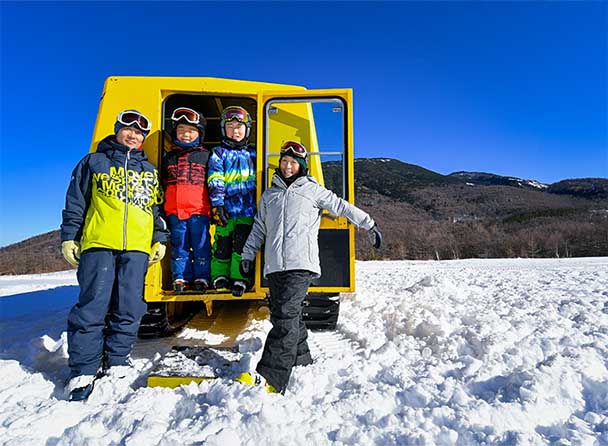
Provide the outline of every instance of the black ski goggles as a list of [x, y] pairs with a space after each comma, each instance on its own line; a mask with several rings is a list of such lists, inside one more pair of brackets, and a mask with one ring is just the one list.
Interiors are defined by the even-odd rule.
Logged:
[[147, 132], [151, 130], [151, 124], [148, 118], [139, 112], [131, 110], [126, 110], [118, 114], [117, 121], [122, 124], [126, 126], [131, 126], [134, 124], [138, 126], [141, 130]]
[[294, 157], [304, 159], [306, 159], [307, 155], [307, 151], [304, 145], [297, 142], [291, 141], [287, 141], [281, 146], [280, 153]]

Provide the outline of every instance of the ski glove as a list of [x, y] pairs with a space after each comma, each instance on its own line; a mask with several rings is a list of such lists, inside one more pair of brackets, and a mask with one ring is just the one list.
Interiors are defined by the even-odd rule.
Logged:
[[61, 247], [62, 254], [67, 262], [74, 266], [78, 266], [80, 258], [80, 243], [73, 240], [67, 240], [62, 242]]
[[226, 210], [224, 206], [220, 206], [214, 207], [212, 209], [212, 221], [217, 225], [222, 226], [226, 226], [226, 225], [228, 221], [228, 215]]
[[157, 242], [153, 244], [150, 256], [149, 257], [149, 264], [153, 264], [159, 262], [164, 257], [166, 250], [166, 246], [159, 242]]
[[381, 247], [382, 243], [382, 236], [378, 228], [377, 224], [373, 224], [375, 225], [369, 230], [368, 234], [370, 241], [375, 249], [379, 249]]
[[239, 271], [243, 277], [250, 277], [253, 272], [254, 266], [254, 262], [250, 260], [248, 260], [242, 259], [239, 265]]

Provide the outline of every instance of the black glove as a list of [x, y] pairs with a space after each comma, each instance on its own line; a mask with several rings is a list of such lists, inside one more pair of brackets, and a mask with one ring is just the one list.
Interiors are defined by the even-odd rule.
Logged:
[[212, 220], [214, 224], [221, 226], [226, 226], [226, 225], [228, 221], [228, 215], [226, 210], [224, 206], [220, 206], [214, 207], [212, 209]]
[[239, 270], [240, 272], [243, 277], [249, 277], [252, 275], [254, 267], [254, 262], [250, 260], [248, 260], [242, 259], [239, 265]]
[[382, 236], [377, 226], [377, 224], [376, 224], [369, 230], [368, 234], [370, 241], [375, 249], [379, 249], [381, 247], [382, 243]]

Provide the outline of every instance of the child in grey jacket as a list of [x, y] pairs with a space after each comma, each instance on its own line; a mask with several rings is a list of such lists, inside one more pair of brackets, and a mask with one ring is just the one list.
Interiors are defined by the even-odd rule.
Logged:
[[288, 141], [281, 147], [279, 167], [273, 176], [272, 186], [263, 193], [251, 232], [244, 246], [240, 268], [243, 275], [252, 273], [256, 252], [265, 244], [263, 274], [269, 280], [271, 322], [273, 326], [266, 340], [263, 355], [256, 369], [257, 373], [244, 373], [237, 380], [249, 384], [265, 383], [268, 391], [283, 393], [288, 383], [293, 366], [311, 364], [312, 360], [307, 342], [307, 332], [302, 317], [302, 305], [312, 280], [321, 276], [319, 256], [318, 235], [323, 209], [337, 216], [345, 217], [358, 227], [370, 231], [370, 238], [375, 248], [379, 249], [383, 238], [373, 219], [366, 213], [317, 183], [313, 177], [307, 175], [306, 148], [298, 142]]

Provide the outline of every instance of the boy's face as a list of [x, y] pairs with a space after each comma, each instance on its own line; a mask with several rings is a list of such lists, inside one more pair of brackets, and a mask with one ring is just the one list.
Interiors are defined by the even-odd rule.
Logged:
[[176, 129], [176, 136], [179, 141], [186, 143], [190, 143], [196, 140], [199, 136], [198, 129], [194, 126], [186, 124], [179, 123]]
[[140, 147], [144, 140], [144, 136], [142, 132], [138, 129], [134, 127], [127, 126], [120, 129], [116, 135], [116, 139], [118, 143], [126, 146], [131, 149], [135, 149]]
[[281, 158], [279, 167], [282, 175], [286, 178], [289, 178], [294, 175], [298, 173], [300, 168], [300, 165], [296, 159], [290, 156], [286, 155]]
[[238, 142], [242, 141], [245, 137], [246, 133], [246, 126], [245, 124], [235, 120], [231, 120], [225, 124], [225, 133], [228, 138]]

